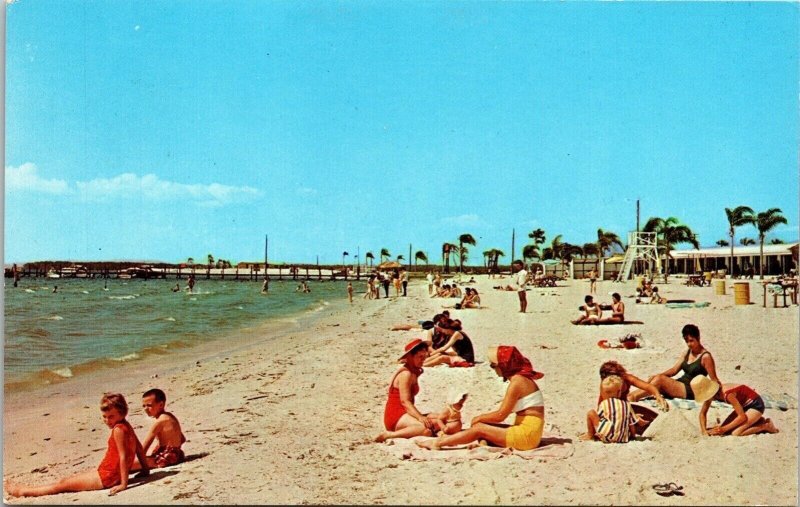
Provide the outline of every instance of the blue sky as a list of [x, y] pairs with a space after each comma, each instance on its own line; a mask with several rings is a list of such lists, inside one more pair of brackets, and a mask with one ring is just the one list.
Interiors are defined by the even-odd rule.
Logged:
[[[595, 241], [598, 226], [624, 236], [635, 227], [635, 200], [641, 199], [641, 218], [675, 216], [694, 230], [706, 247], [727, 236], [724, 207], [781, 208], [789, 221], [772, 235], [790, 242], [798, 238], [798, 4], [787, 3], [293, 2], [233, 1], [79, 2], [17, 0], [7, 6], [5, 210], [5, 261], [139, 259], [175, 262], [212, 255], [236, 261], [263, 259], [264, 234], [270, 234], [270, 259], [304, 262], [340, 263], [342, 251], [408, 254], [409, 244], [439, 259], [442, 243], [469, 232], [479, 239], [470, 262], [482, 262], [480, 251], [496, 247], [510, 254], [512, 227], [517, 232], [517, 255], [529, 231], [538, 227], [571, 243]], [[752, 227], [741, 227], [736, 236], [758, 236]]]

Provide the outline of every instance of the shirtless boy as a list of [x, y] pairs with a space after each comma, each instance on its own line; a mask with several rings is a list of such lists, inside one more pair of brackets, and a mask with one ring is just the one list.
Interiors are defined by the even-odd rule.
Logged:
[[[146, 456], [145, 459], [149, 468], [156, 468], [169, 466], [181, 463], [184, 459], [184, 454], [180, 447], [186, 440], [181, 430], [179, 421], [173, 414], [165, 411], [166, 397], [165, 393], [159, 389], [151, 389], [144, 393], [142, 398], [143, 408], [146, 414], [156, 420], [147, 435], [142, 445]], [[147, 455], [148, 450], [156, 438], [159, 444], [151, 455]], [[138, 463], [133, 466], [137, 467]]]

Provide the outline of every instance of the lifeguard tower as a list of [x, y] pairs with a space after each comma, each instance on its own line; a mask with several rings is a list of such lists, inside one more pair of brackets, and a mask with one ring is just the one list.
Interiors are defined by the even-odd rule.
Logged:
[[628, 234], [628, 244], [620, 271], [618, 273], [616, 281], [621, 282], [630, 279], [631, 272], [638, 261], [642, 261], [653, 274], [661, 276], [661, 265], [657, 247], [657, 236], [655, 232], [641, 232], [635, 231]]

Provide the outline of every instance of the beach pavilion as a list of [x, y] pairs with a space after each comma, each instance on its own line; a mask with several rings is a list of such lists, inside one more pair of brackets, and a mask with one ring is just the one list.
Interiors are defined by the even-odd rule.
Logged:
[[[719, 247], [670, 251], [671, 258], [667, 260], [670, 273], [683, 274], [701, 273], [705, 271], [716, 271], [724, 269], [728, 273], [732, 272], [728, 266], [730, 259], [731, 251], [729, 247]], [[781, 244], [767, 244], [763, 245], [764, 265], [764, 275], [786, 274], [792, 269], [797, 269], [798, 259], [798, 242]], [[754, 274], [758, 275], [759, 271], [758, 267], [760, 251], [759, 245], [740, 246], [733, 247], [733, 274], [740, 274], [744, 271], [752, 268]]]

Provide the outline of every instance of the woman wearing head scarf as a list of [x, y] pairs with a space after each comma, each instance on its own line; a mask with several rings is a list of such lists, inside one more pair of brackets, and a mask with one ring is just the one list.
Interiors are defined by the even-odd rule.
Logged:
[[404, 365], [395, 373], [390, 382], [384, 416], [384, 425], [386, 430], [375, 438], [375, 442], [382, 442], [391, 438], [409, 438], [422, 435], [428, 436], [432, 435], [434, 421], [423, 414], [415, 407], [414, 400], [419, 391], [418, 378], [423, 372], [422, 365], [428, 355], [428, 344], [417, 337], [405, 346], [405, 353], [397, 360]]
[[[508, 447], [519, 450], [530, 450], [538, 446], [542, 436], [544, 424], [544, 404], [542, 392], [534, 380], [543, 378], [543, 374], [534, 370], [529, 360], [522, 355], [515, 346], [500, 346], [488, 349], [489, 365], [499, 377], [510, 383], [500, 405], [496, 410], [478, 415], [472, 419], [470, 428], [452, 435], [443, 436], [426, 442], [417, 442], [420, 446], [430, 449], [459, 445], [483, 439], [497, 446]], [[502, 423], [513, 411], [516, 415], [514, 424], [510, 426]]]

